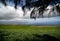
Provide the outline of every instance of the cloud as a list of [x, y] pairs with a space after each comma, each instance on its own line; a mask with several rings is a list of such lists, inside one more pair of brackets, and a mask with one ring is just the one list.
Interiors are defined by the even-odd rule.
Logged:
[[54, 17], [50, 18], [37, 18], [36, 20], [32, 19], [19, 19], [7, 20], [0, 20], [0, 24], [18, 24], [31, 25], [60, 25], [60, 18], [59, 20], [60, 17]]
[[[0, 5], [0, 21], [2, 19], [6, 19], [4, 20], [9, 19], [7, 20], [13, 19], [17, 19], [26, 18], [30, 18], [30, 14], [32, 10], [29, 11], [28, 9], [24, 10], [27, 12], [25, 14], [27, 15], [23, 16], [24, 13], [23, 12], [21, 7], [19, 5], [16, 11], [13, 5], [14, 4], [9, 4], [5, 7], [1, 2]], [[43, 13], [44, 17], [48, 17], [49, 13], [50, 12], [51, 12], [50, 16], [54, 16], [53, 11], [50, 10], [54, 7], [52, 6], [48, 6], [47, 9], [49, 10], [44, 11], [44, 15]], [[58, 13], [55, 11], [56, 14], [55, 15]], [[32, 7], [31, 9], [33, 9]]]
[[9, 4], [5, 7], [1, 2], [0, 5], [0, 20], [3, 19], [13, 19], [20, 18], [18, 19], [23, 18], [30, 18], [30, 12], [32, 12], [26, 9], [26, 14], [27, 15], [23, 16], [24, 13], [21, 7], [19, 5], [16, 11], [15, 7], [14, 9], [14, 6], [10, 5], [12, 4]]
[[18, 9], [16, 11], [14, 7], [10, 6], [6, 6], [6, 7], [2, 4], [0, 2], [0, 19], [10, 19], [19, 18], [23, 17], [23, 12], [21, 8], [22, 7], [18, 7]]
[[25, 10], [27, 11], [25, 16], [23, 16], [23, 12], [21, 8], [22, 7], [18, 7], [18, 9], [16, 11], [13, 6], [9, 6], [5, 7], [4, 5], [0, 3], [0, 24], [29, 24], [33, 25], [31, 24], [36, 25], [46, 25], [50, 24], [48, 25], [52, 24], [56, 25], [60, 24], [60, 18], [59, 20], [60, 17], [48, 18], [40, 18], [35, 20], [33, 19], [22, 19], [25, 18], [29, 18], [30, 12], [32, 11]]

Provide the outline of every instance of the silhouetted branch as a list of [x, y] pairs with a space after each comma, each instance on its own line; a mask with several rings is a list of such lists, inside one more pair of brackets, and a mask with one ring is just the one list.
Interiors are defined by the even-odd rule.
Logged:
[[7, 0], [0, 0], [5, 6], [7, 6], [6, 1]]
[[14, 0], [15, 7], [13, 8], [17, 9], [17, 6], [20, 2], [20, 0]]

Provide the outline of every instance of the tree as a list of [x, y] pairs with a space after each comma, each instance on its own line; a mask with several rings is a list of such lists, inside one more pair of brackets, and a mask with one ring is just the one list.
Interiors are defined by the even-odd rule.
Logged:
[[7, 0], [0, 0], [5, 6], [7, 6], [6, 1]]
[[[13, 1], [15, 5], [14, 8], [17, 9], [17, 6], [20, 2], [20, 0], [13, 0]], [[6, 7], [7, 5], [6, 1], [8, 0], [0, 0]], [[12, 0], [9, 0], [9, 2], [12, 1]]]
[[[50, 2], [52, 2], [53, 0], [38, 0], [39, 1], [33, 2], [33, 7], [36, 7], [39, 8], [38, 10], [40, 15], [42, 15], [43, 18], [43, 13], [46, 7], [46, 9]], [[32, 17], [32, 15], [34, 14], [33, 9], [32, 12], [31, 11], [30, 18], [34, 18], [35, 19], [36, 17]], [[40, 7], [40, 8], [39, 7]], [[32, 13], [33, 12], [33, 13]]]
[[17, 6], [20, 2], [20, 0], [14, 0], [14, 4], [15, 4], [14, 8], [17, 9]]
[[26, 4], [31, 3], [32, 0], [26, 0]]

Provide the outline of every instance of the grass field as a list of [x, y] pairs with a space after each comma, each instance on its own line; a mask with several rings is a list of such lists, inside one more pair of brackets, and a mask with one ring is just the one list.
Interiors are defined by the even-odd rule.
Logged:
[[[0, 25], [0, 41], [60, 41], [59, 39], [60, 39], [60, 26]], [[56, 40], [53, 40], [53, 39], [56, 39]], [[49, 37], [51, 37], [49, 38]], [[50, 39], [51, 38], [51, 39]]]

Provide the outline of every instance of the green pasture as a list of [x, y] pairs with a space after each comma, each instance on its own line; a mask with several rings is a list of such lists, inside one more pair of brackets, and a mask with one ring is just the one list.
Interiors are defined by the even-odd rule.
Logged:
[[[46, 34], [51, 36], [53, 36], [60, 39], [60, 26], [31, 26], [31, 25], [0, 25], [0, 36], [1, 36], [0, 38], [1, 38], [0, 40], [2, 41], [38, 41], [38, 40], [40, 41], [41, 40], [42, 41], [43, 39], [38, 39], [34, 36], [33, 35], [40, 35], [43, 36], [44, 34]], [[2, 35], [2, 36], [1, 35]], [[1, 37], [2, 37], [2, 38]]]

